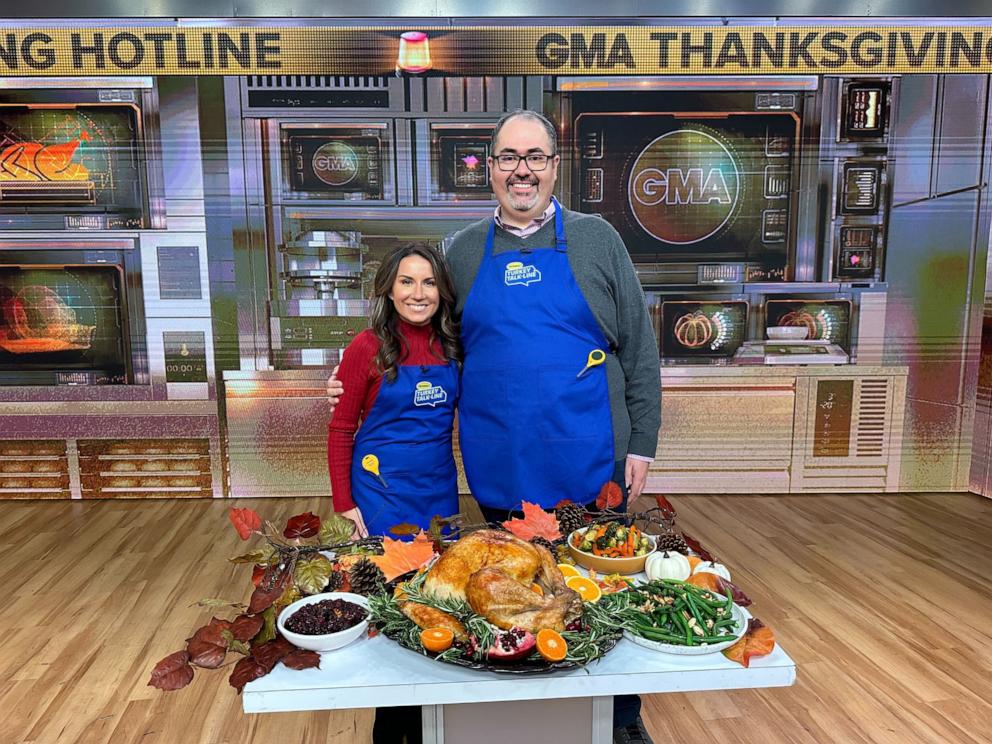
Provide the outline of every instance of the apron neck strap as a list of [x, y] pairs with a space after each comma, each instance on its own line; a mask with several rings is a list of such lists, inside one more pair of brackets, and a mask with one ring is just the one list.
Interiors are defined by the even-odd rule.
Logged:
[[561, 206], [556, 198], [552, 196], [552, 203], [554, 207], [555, 239], [555, 250], [562, 252], [566, 252], [567, 248], [563, 222]]
[[[552, 196], [551, 202], [554, 207], [555, 249], [561, 252], [567, 252], [567, 248], [563, 223], [562, 212], [560, 204], [556, 198]], [[484, 251], [483, 260], [489, 259], [492, 255], [494, 243], [496, 222], [494, 218], [490, 220]]]

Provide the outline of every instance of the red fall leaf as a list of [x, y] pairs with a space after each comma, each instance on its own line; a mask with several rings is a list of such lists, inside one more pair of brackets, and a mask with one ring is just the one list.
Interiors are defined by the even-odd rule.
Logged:
[[268, 672], [251, 656], [246, 656], [238, 661], [233, 670], [229, 678], [229, 682], [240, 694], [247, 683], [263, 676]]
[[169, 655], [157, 663], [151, 673], [148, 685], [166, 691], [182, 689], [192, 681], [194, 672], [189, 663], [189, 654], [184, 650]]
[[310, 512], [306, 512], [292, 517], [288, 520], [283, 535], [288, 539], [299, 539], [313, 537], [319, 533], [321, 522], [318, 516]]
[[252, 578], [252, 584], [256, 587], [258, 587], [264, 575], [266, 570], [266, 566], [259, 566], [257, 565], [253, 567]]
[[191, 664], [204, 668], [219, 668], [223, 663], [227, 652], [226, 645], [216, 645], [204, 640], [193, 639], [188, 640], [186, 649], [189, 655]]
[[726, 580], [722, 577], [716, 575], [717, 583], [716, 591], [725, 596], [729, 587], [731, 591], [734, 603], [743, 607], [751, 606], [752, 601], [738, 586], [731, 582]]
[[289, 572], [283, 569], [281, 574], [274, 579], [270, 588], [266, 589], [267, 581], [263, 581], [253, 592], [249, 601], [248, 614], [259, 614], [267, 609], [282, 596], [289, 578]]
[[623, 500], [623, 493], [618, 484], [610, 480], [602, 486], [596, 500], [596, 505], [599, 510], [614, 509], [622, 504]]
[[663, 516], [667, 519], [674, 519], [676, 516], [676, 512], [670, 501], [664, 496], [659, 494], [655, 496], [655, 500], [658, 507], [661, 511]]
[[230, 630], [235, 639], [240, 642], [247, 642], [256, 636], [261, 629], [264, 623], [264, 619], [259, 615], [243, 615], [238, 616], [231, 624]]
[[187, 650], [191, 664], [205, 668], [217, 668], [222, 664], [226, 656], [227, 648], [227, 643], [222, 634], [224, 630], [230, 630], [232, 625], [230, 621], [220, 619], [215, 617], [206, 625], [198, 629], [191, 638], [187, 639]]
[[320, 664], [320, 654], [313, 651], [297, 649], [282, 659], [283, 664], [291, 669], [300, 670], [310, 668], [319, 668]]
[[524, 519], [516, 518], [503, 522], [503, 526], [514, 535], [525, 541], [529, 541], [536, 537], [542, 537], [550, 541], [555, 541], [562, 537], [558, 527], [557, 519], [553, 513], [546, 512], [538, 505], [524, 501], [521, 506], [524, 514]]
[[246, 540], [251, 536], [252, 532], [261, 528], [262, 521], [259, 515], [253, 510], [249, 508], [231, 508], [229, 511], [229, 518], [237, 531], [239, 536], [242, 540]]
[[686, 543], [693, 552], [703, 560], [712, 562], [714, 560], [711, 554], [695, 539], [686, 533], [682, 532], [682, 536]]
[[747, 632], [734, 644], [728, 648], [723, 650], [723, 654], [729, 659], [749, 668], [750, 659], [769, 654], [774, 649], [775, 639], [773, 631], [757, 618], [750, 618]]
[[297, 649], [297, 648], [284, 638], [280, 636], [279, 637], [253, 648], [251, 655], [254, 659], [266, 673], [270, 672], [278, 662]]

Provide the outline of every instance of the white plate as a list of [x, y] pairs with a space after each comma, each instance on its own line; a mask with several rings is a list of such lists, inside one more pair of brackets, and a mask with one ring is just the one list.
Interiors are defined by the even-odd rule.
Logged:
[[653, 641], [643, 638], [625, 630], [624, 636], [636, 644], [652, 650], [675, 655], [704, 655], [721, 651], [733, 645], [746, 630], [751, 616], [747, 609], [734, 604], [731, 612], [737, 622], [735, 628], [735, 635], [728, 640], [723, 642], [709, 644], [705, 646], [690, 646]]

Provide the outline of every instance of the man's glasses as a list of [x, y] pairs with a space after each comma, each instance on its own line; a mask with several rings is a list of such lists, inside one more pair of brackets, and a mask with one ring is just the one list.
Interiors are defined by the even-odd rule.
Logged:
[[513, 153], [502, 153], [494, 157], [499, 170], [509, 172], [516, 170], [520, 161], [523, 160], [532, 172], [538, 172], [546, 169], [549, 162], [554, 156], [545, 154], [541, 152], [535, 152], [523, 156]]

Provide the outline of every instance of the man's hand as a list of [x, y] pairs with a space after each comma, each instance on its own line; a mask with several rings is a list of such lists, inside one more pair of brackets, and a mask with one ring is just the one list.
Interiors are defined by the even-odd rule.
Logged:
[[327, 394], [332, 414], [344, 392], [344, 386], [337, 378], [337, 373], [340, 366], [335, 366], [330, 377], [327, 379]]
[[356, 524], [352, 534], [352, 539], [356, 539], [363, 538], [368, 536], [368, 530], [365, 524], [360, 509], [357, 507], [341, 512], [341, 516], [351, 520]]
[[627, 456], [625, 464], [625, 483], [628, 489], [628, 508], [631, 501], [640, 496], [645, 486], [649, 468], [651, 463], [646, 461]]

